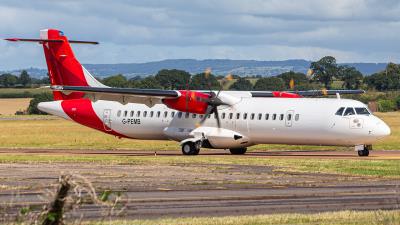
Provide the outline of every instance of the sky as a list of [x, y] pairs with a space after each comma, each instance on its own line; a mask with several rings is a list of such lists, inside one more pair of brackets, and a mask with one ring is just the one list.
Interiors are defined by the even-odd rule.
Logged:
[[[39, 38], [39, 29], [52, 28], [62, 30], [70, 39], [99, 41], [101, 45], [73, 45], [77, 59], [83, 63], [135, 63], [155, 61], [167, 59], [237, 59], [276, 60], [297, 59], [316, 60], [329, 54], [337, 58], [338, 62], [400, 62], [400, 1], [396, 0], [213, 0], [145, 0], [141, 1], [117, 0], [110, 1], [84, 0], [61, 1], [53, 0], [46, 1], [36, 0], [0, 0], [0, 38], [14, 37]], [[32, 67], [46, 68], [41, 45], [29, 43], [12, 43], [0, 40], [0, 71]]]

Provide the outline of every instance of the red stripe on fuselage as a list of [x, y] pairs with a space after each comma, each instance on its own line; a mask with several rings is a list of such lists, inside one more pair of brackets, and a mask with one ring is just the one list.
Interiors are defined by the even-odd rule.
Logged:
[[113, 135], [121, 137], [127, 137], [124, 135], [116, 132], [109, 127], [106, 126], [103, 122], [97, 115], [94, 110], [91, 101], [87, 99], [74, 99], [72, 100], [63, 100], [61, 103], [62, 108], [67, 115], [76, 122], [85, 126]]

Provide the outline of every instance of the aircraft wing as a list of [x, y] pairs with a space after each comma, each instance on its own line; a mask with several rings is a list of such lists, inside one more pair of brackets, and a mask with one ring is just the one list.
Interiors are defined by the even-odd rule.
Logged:
[[179, 91], [171, 90], [149, 89], [123, 88], [99, 87], [77, 86], [51, 86], [52, 91], [60, 91], [67, 95], [73, 92], [81, 92], [85, 93], [85, 97], [90, 99], [93, 101], [102, 100], [117, 101], [123, 104], [132, 103], [142, 103], [147, 105], [150, 107], [161, 102], [164, 99], [173, 99], [178, 98], [182, 95]]
[[[141, 103], [151, 107], [157, 104], [163, 103], [172, 108], [183, 111], [203, 112], [207, 107], [207, 101], [211, 96], [209, 91], [198, 91], [176, 90], [147, 89], [125, 88], [99, 87], [77, 86], [51, 86], [52, 91], [60, 91], [67, 95], [73, 92], [85, 93], [85, 97], [94, 101], [100, 100], [117, 101], [122, 104], [133, 103]], [[341, 94], [361, 94], [366, 92], [362, 90], [310, 90], [308, 91], [251, 91], [246, 93], [250, 93], [250, 97], [261, 97], [268, 98], [272, 97], [279, 98], [291, 98], [314, 97]], [[229, 92], [228, 92], [222, 96], [228, 102]]]
[[308, 97], [313, 97], [324, 96], [340, 94], [362, 94], [366, 92], [363, 90], [308, 90], [306, 91], [252, 91], [251, 93], [252, 97], [287, 97], [291, 98]]

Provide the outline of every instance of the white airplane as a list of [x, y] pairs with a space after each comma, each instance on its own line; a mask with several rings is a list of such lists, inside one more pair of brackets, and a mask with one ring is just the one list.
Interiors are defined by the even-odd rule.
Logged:
[[[46, 60], [55, 101], [40, 103], [38, 107], [42, 111], [73, 121], [102, 132], [124, 138], [180, 141], [184, 155], [197, 155], [202, 147], [218, 149], [229, 149], [232, 154], [244, 154], [249, 146], [260, 144], [321, 145], [342, 146], [354, 146], [359, 156], [368, 156], [374, 142], [390, 135], [390, 129], [384, 122], [369, 111], [366, 105], [358, 101], [340, 98], [340, 94], [359, 94], [365, 91], [356, 90], [302, 91], [297, 92], [251, 91], [203, 91], [118, 88], [107, 87], [95, 79], [76, 59], [69, 43], [98, 44], [97, 42], [77, 41], [68, 40], [61, 31], [53, 29], [40, 30], [40, 39], [29, 39], [9, 38], [8, 41], [22, 41], [37, 42], [43, 45]], [[323, 95], [337, 95], [337, 98], [302, 98]]]

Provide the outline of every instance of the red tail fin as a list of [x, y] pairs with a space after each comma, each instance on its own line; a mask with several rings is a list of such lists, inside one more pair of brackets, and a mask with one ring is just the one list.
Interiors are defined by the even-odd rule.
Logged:
[[[53, 29], [40, 30], [40, 39], [51, 40], [62, 40], [62, 42], [56, 42], [46, 41], [42, 42], [49, 74], [51, 85], [78, 86], [96, 86], [94, 87], [104, 86], [93, 77], [79, 62], [75, 57], [67, 38], [61, 31]], [[75, 92], [68, 95], [55, 91], [54, 96], [55, 100], [69, 99], [83, 98], [83, 93]]]
[[[70, 45], [70, 43], [91, 44], [97, 44], [97, 42], [79, 41], [69, 41], [62, 31], [51, 29], [40, 30], [40, 39], [28, 39], [10, 38], [5, 40], [12, 41], [40, 42], [43, 46], [51, 85], [74, 86], [81, 86], [106, 87], [95, 79], [79, 62], [75, 57]], [[72, 99], [82, 98], [84, 94], [79, 92], [74, 92], [67, 95], [57, 91], [53, 91], [54, 97], [55, 100]]]

